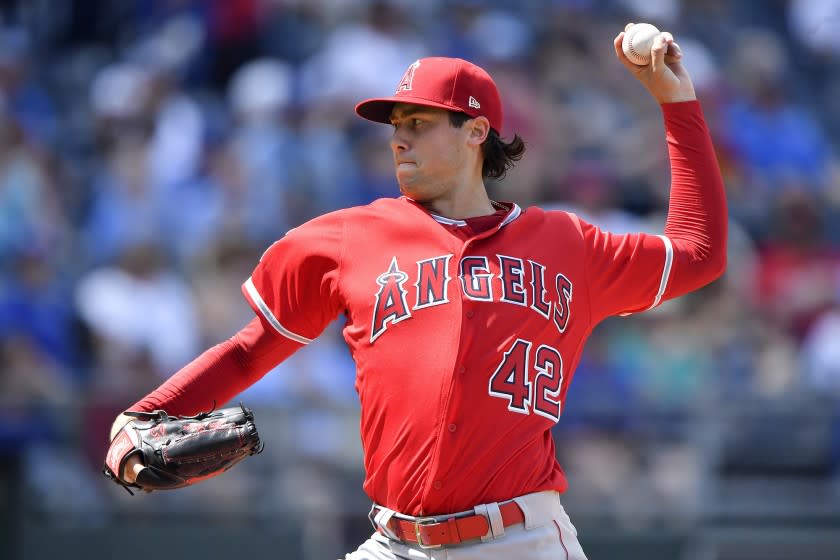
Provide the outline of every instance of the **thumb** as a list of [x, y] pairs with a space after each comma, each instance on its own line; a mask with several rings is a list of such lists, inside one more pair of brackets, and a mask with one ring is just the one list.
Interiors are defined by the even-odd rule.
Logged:
[[651, 56], [652, 65], [651, 69], [654, 74], [660, 74], [666, 69], [665, 60], [664, 60], [667, 49], [667, 42], [665, 37], [660, 33], [654, 40], [652, 45]]

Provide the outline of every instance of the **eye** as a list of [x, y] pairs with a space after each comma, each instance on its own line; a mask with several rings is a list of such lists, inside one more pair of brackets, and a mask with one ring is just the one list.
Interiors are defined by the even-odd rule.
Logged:
[[395, 120], [390, 123], [393, 128], [398, 129], [401, 125], [412, 129], [424, 125], [427, 121], [421, 118], [409, 117], [404, 120]]

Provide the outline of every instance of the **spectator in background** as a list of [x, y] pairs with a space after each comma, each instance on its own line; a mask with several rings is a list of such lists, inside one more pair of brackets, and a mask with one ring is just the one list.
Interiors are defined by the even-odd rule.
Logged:
[[[123, 390], [131, 390], [130, 385], [156, 383], [158, 379], [166, 377], [198, 349], [200, 323], [196, 311], [193, 293], [184, 280], [164, 267], [163, 255], [158, 245], [138, 244], [124, 248], [119, 261], [115, 264], [93, 269], [82, 277], [77, 285], [75, 300], [80, 316], [95, 337], [96, 358], [100, 370], [96, 374], [94, 385], [118, 393], [111, 396], [117, 399]], [[133, 376], [132, 363], [143, 363], [144, 377]]]
[[33, 62], [31, 55], [31, 35], [22, 27], [10, 27], [0, 30], [0, 92], [6, 112], [19, 124], [22, 134], [28, 144], [46, 155], [52, 147], [58, 133], [58, 122], [52, 97], [38, 82], [36, 77], [32, 76]]
[[271, 59], [255, 59], [240, 67], [233, 76], [227, 91], [228, 104], [232, 112], [232, 127], [226, 149], [235, 173], [236, 182], [225, 185], [226, 219], [231, 230], [242, 231], [251, 242], [257, 244], [273, 241], [291, 227], [292, 212], [289, 208], [298, 174], [299, 162], [297, 155], [296, 142], [290, 122], [290, 105], [292, 101], [294, 82], [293, 70], [285, 63]]
[[72, 226], [57, 195], [54, 177], [44, 163], [43, 152], [35, 148], [13, 109], [4, 103], [9, 100], [0, 94], [0, 271], [0, 342], [4, 336], [20, 337], [32, 346], [32, 353], [42, 352], [45, 360], [54, 362], [62, 368], [78, 367], [80, 357], [73, 339], [73, 312], [67, 298], [70, 278], [66, 271], [72, 247]]
[[105, 67], [98, 73], [91, 87], [91, 105], [96, 119], [99, 148], [98, 169], [94, 176], [89, 206], [84, 221], [82, 238], [83, 248], [92, 263], [114, 262], [125, 248], [144, 242], [163, 242], [159, 239], [161, 210], [164, 202], [152, 183], [147, 155], [154, 128], [154, 115], [151, 111], [151, 80], [148, 72], [134, 64], [120, 63]]
[[260, 50], [265, 55], [287, 61], [295, 67], [298, 67], [322, 47], [322, 42], [327, 37], [330, 13], [315, 2], [299, 1], [281, 1], [266, 2], [262, 7], [261, 23], [259, 33]]
[[[415, 29], [406, 24], [412, 19], [406, 16], [409, 9], [393, 2], [378, 0], [359, 4], [355, 7], [362, 12], [342, 20], [326, 35], [323, 47], [305, 62], [302, 68], [302, 97], [314, 107], [343, 106], [356, 100], [392, 90], [393, 86], [387, 77], [401, 74], [408, 65], [429, 51], [429, 47]], [[364, 64], [369, 60], [377, 60], [376, 65]]]
[[837, 296], [840, 273], [840, 249], [826, 242], [823, 233], [823, 219], [817, 201], [808, 196], [807, 191], [789, 191], [773, 199], [772, 227], [759, 252], [759, 262], [756, 270], [755, 285], [759, 306], [763, 314], [788, 332], [799, 343], [816, 318], [833, 304]]
[[[840, 28], [840, 0], [821, 0], [817, 2], [810, 0], [788, 0], [787, 5], [787, 24], [796, 41], [827, 63], [836, 65], [840, 59], [840, 36], [838, 32]], [[813, 78], [820, 79], [820, 75]]]
[[56, 195], [50, 174], [42, 159], [27, 140], [26, 132], [8, 105], [8, 100], [0, 91], [0, 263], [8, 260], [20, 251], [33, 247], [43, 250], [66, 246], [70, 226]]
[[8, 336], [22, 338], [43, 356], [44, 360], [53, 362], [56, 369], [68, 376], [67, 383], [81, 386], [86, 377], [85, 366], [88, 358], [84, 354], [84, 342], [76, 329], [77, 317], [72, 300], [72, 291], [67, 273], [63, 271], [60, 258], [47, 252], [45, 248], [35, 246], [20, 250], [14, 255], [3, 260], [7, 272], [0, 280], [0, 340]]
[[837, 303], [820, 316], [813, 324], [806, 335], [801, 348], [800, 357], [800, 365], [807, 381], [813, 389], [836, 396], [840, 395], [840, 336], [840, 270], [838, 270], [838, 292]]
[[173, 190], [177, 185], [195, 176], [201, 158], [205, 131], [204, 116], [195, 100], [183, 86], [191, 64], [204, 44], [203, 31], [195, 18], [180, 15], [169, 20], [154, 33], [141, 40], [130, 49], [129, 59], [146, 73], [146, 103], [153, 125], [148, 150], [149, 182], [167, 191]]
[[789, 80], [791, 69], [790, 56], [778, 36], [763, 30], [742, 31], [734, 49], [729, 68], [731, 84], [737, 84], [733, 97], [723, 107], [724, 142], [735, 152], [743, 179], [748, 188], [755, 191], [751, 196], [767, 200], [790, 188], [802, 188], [817, 197], [826, 190], [829, 177], [830, 153], [827, 137], [812, 111], [794, 100], [799, 93], [796, 82]]

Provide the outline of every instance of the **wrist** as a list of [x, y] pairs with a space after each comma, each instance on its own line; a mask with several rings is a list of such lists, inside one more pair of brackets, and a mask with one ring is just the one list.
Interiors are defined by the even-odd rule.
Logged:
[[682, 95], [672, 96], [661, 98], [657, 98], [657, 102], [661, 105], [679, 103], [683, 103], [687, 102], [696, 101], [697, 97], [693, 93]]

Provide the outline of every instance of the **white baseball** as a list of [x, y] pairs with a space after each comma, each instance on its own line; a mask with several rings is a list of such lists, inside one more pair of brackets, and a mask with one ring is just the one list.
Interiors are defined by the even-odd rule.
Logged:
[[631, 26], [625, 33], [622, 43], [622, 49], [624, 53], [631, 62], [639, 66], [646, 66], [650, 63], [653, 41], [660, 32], [655, 26], [647, 23], [639, 23]]

